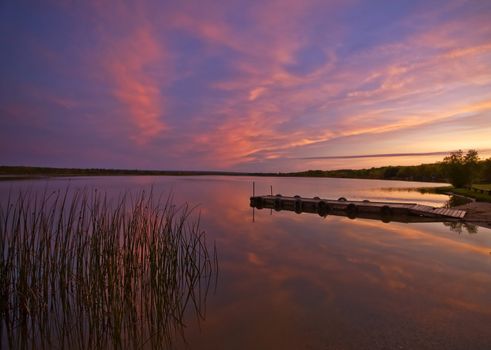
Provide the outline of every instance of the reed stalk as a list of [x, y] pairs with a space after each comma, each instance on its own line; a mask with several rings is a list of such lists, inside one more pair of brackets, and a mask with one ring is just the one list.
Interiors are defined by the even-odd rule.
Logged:
[[215, 246], [209, 247], [205, 233], [200, 228], [199, 216], [187, 205], [175, 206], [171, 198], [155, 200], [152, 193], [143, 191], [136, 196], [122, 195], [116, 200], [109, 200], [106, 194], [96, 190], [69, 190], [38, 193], [21, 192], [16, 195], [9, 194], [5, 204], [0, 206], [0, 347], [13, 349], [90, 348], [171, 348], [176, 337], [184, 337], [185, 317], [193, 312], [200, 321], [205, 318], [205, 304], [211, 282], [217, 275], [218, 264]]

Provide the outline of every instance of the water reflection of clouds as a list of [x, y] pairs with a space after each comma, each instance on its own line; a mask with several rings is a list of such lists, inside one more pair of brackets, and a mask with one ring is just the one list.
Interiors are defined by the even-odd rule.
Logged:
[[[326, 221], [315, 215], [275, 212], [271, 216], [268, 210], [257, 211], [255, 224], [243, 218], [251, 213], [239, 206], [228, 204], [220, 214], [226, 220], [233, 237], [225, 249], [237, 257], [224, 266], [227, 271], [223, 281], [240, 300], [230, 300], [228, 311], [217, 323], [222, 330], [244, 327], [248, 330], [239, 337], [247, 343], [262, 335], [264, 327], [270, 329], [269, 337], [277, 337], [278, 343], [284, 341], [285, 336], [275, 335], [275, 325], [288, 335], [285, 348], [293, 348], [318, 341], [310, 339], [296, 327], [307, 327], [309, 331], [336, 343], [337, 337], [361, 330], [369, 322], [389, 330], [399, 329], [396, 323], [405, 322], [398, 331], [406, 336], [404, 328], [427, 334], [436, 333], [440, 335], [465, 334], [454, 325], [463, 326], [474, 319], [491, 317], [491, 302], [488, 297], [491, 277], [488, 273], [490, 264], [491, 238], [474, 239], [478, 234], [463, 238], [452, 233], [440, 223], [408, 225], [328, 216]], [[470, 333], [483, 334], [485, 325], [479, 325]], [[355, 337], [354, 344], [361, 344], [367, 340], [362, 335]], [[239, 323], [235, 323], [230, 313], [241, 314]], [[439, 323], [445, 323], [447, 328], [439, 328]]]

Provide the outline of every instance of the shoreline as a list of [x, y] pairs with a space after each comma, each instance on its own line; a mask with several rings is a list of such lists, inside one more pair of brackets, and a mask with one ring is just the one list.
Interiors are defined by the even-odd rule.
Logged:
[[158, 170], [95, 168], [68, 168], [50, 167], [20, 166], [0, 165], [0, 182], [3, 177], [18, 177], [19, 179], [29, 177], [57, 177], [98, 176], [202, 176], [210, 175], [213, 176], [240, 176], [306, 178], [326, 178], [355, 179], [397, 181], [434, 183], [445, 183], [445, 179], [441, 176], [434, 176], [418, 175], [404, 176], [386, 175], [387, 170], [403, 168], [419, 169], [420, 166], [389, 166], [366, 169], [348, 169], [328, 170], [324, 171], [320, 170], [312, 170], [292, 172], [288, 171], [284, 172], [279, 171], [275, 172], [239, 171], [215, 170]]
[[456, 209], [465, 210], [467, 213], [464, 218], [464, 221], [472, 223], [479, 223], [480, 225], [485, 224], [486, 227], [491, 228], [491, 203], [487, 202], [480, 202], [474, 201], [468, 203], [456, 206], [451, 208]]

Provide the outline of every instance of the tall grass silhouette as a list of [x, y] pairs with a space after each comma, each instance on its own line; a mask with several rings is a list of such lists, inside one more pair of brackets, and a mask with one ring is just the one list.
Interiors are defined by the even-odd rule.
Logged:
[[121, 195], [115, 200], [109, 200], [106, 194], [93, 190], [69, 190], [39, 193], [27, 192], [11, 195], [0, 208], [0, 347], [16, 349], [37, 348], [41, 349], [62, 348], [168, 348], [175, 344], [176, 337], [184, 339], [184, 319], [195, 315], [198, 321], [204, 318], [206, 297], [218, 270], [216, 247], [208, 247], [205, 232], [200, 229], [199, 215], [186, 205], [175, 207], [171, 197], [155, 199], [153, 193], [140, 192], [137, 196]]

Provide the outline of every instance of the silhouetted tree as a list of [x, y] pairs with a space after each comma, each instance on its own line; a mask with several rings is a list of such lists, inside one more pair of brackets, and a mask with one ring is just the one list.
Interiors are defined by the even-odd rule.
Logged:
[[491, 158], [488, 158], [488, 159], [482, 162], [482, 166], [481, 177], [482, 181], [487, 182], [491, 182]]
[[457, 188], [466, 186], [470, 186], [477, 176], [479, 167], [479, 161], [478, 152], [475, 150], [470, 150], [464, 155], [464, 151], [460, 150], [459, 151], [453, 152], [443, 160], [443, 164], [447, 178], [452, 185]]

